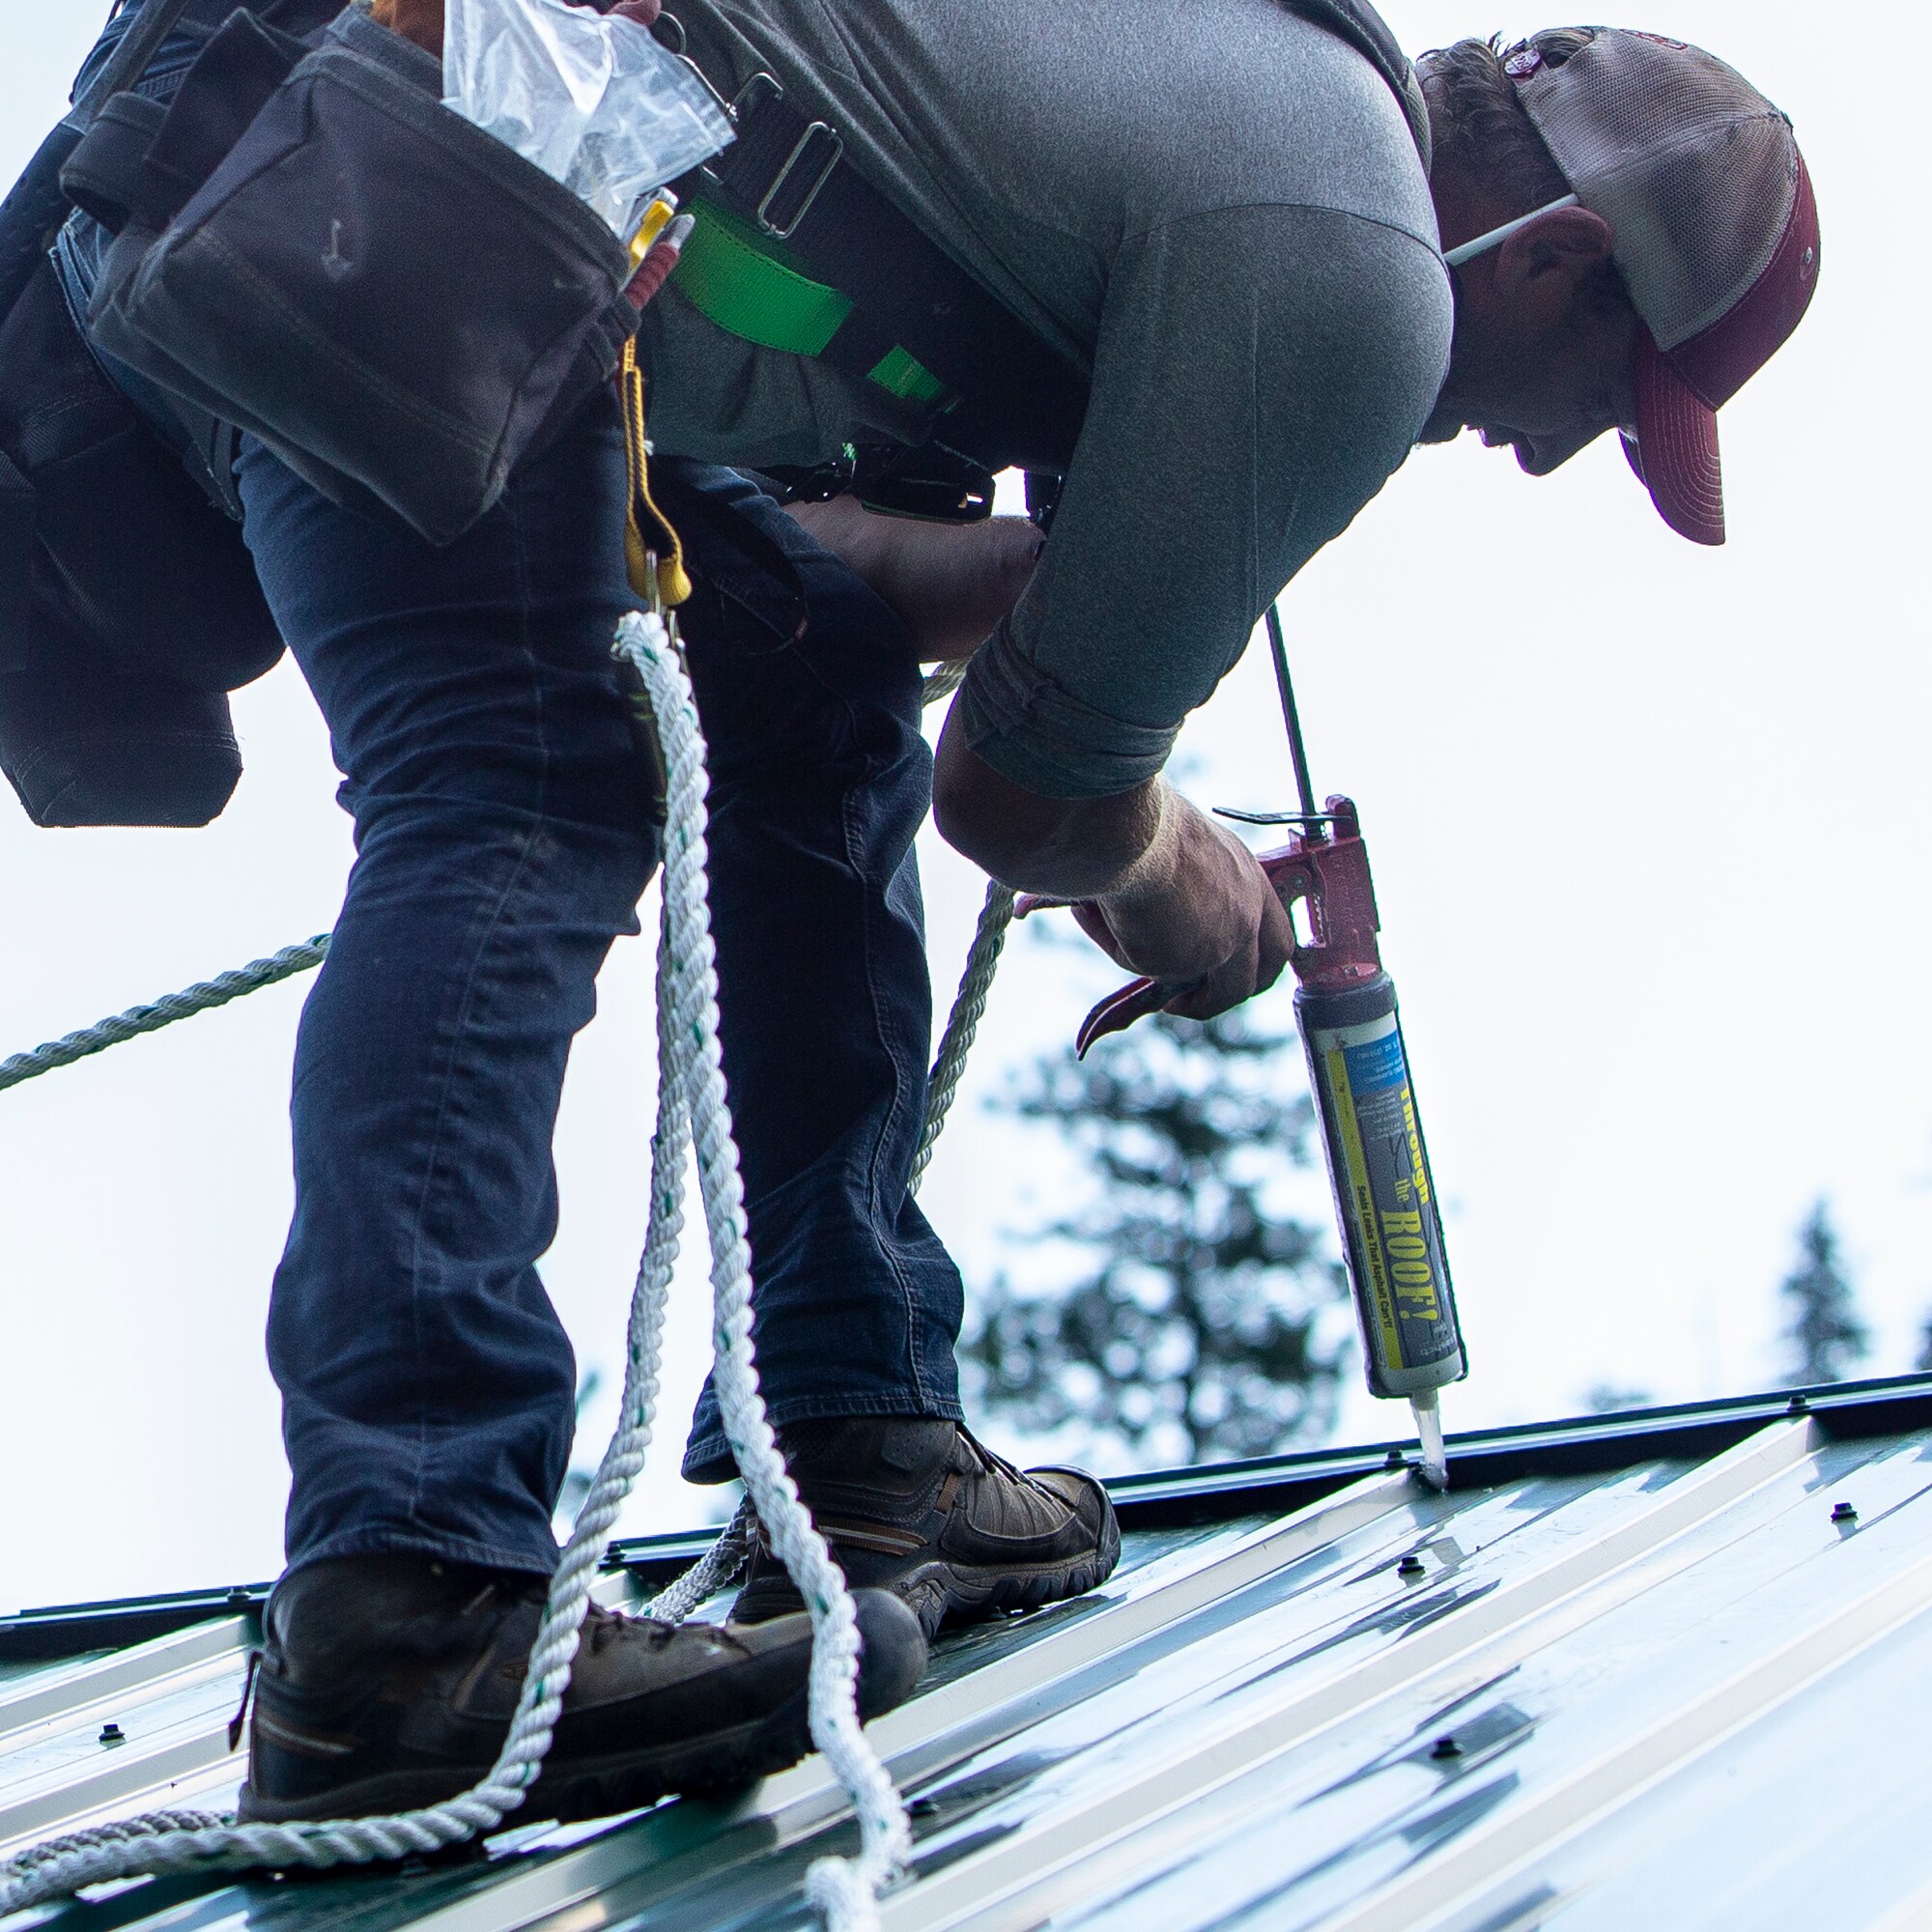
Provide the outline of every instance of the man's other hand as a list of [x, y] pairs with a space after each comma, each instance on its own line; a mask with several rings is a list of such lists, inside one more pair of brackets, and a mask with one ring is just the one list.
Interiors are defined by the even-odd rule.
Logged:
[[1024, 517], [996, 517], [966, 525], [949, 525], [870, 512], [848, 495], [823, 502], [787, 504], [789, 512], [820, 545], [838, 554], [908, 625], [922, 663], [952, 661], [969, 657], [1012, 609], [1031, 578], [1042, 542], [1038, 529]]
[[[440, 58], [443, 52], [445, 26], [445, 0], [372, 0], [372, 14], [376, 21]], [[661, 0], [617, 0], [613, 6], [594, 8], [626, 18], [647, 32], [661, 11]], [[591, 6], [595, 0], [572, 0], [572, 4]]]
[[1071, 901], [1081, 927], [1120, 964], [1131, 972], [1188, 985], [1167, 1009], [1194, 1018], [1210, 1018], [1275, 982], [1293, 946], [1292, 924], [1257, 861], [1241, 841], [1157, 779], [1123, 795], [1085, 800], [1057, 800], [1031, 793], [1003, 778], [968, 748], [950, 719], [939, 748], [935, 780], [935, 815], [942, 837], [995, 877], [1017, 889]]
[[374, 0], [372, 14], [376, 21], [440, 58], [443, 52], [444, 25], [444, 0]]

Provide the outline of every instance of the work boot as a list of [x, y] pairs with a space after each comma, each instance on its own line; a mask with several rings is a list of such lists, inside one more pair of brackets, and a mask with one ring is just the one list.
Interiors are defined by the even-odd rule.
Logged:
[[[241, 1817], [273, 1822], [392, 1813], [447, 1800], [481, 1780], [497, 1757], [523, 1687], [527, 1655], [544, 1609], [545, 1579], [409, 1555], [376, 1555], [320, 1561], [293, 1573], [271, 1595], [257, 1673], [248, 1778], [241, 1793]], [[809, 1619], [796, 1615], [747, 1631], [693, 1622], [679, 1628], [589, 1608], [554, 1741], [520, 1819], [578, 1820], [645, 1805], [668, 1794], [723, 1791], [794, 1763], [808, 1752]], [[914, 1617], [893, 1597], [871, 1591], [856, 1599], [862, 1642], [860, 1711], [869, 1718], [904, 1700], [923, 1669], [926, 1648]]]
[[[912, 1608], [928, 1639], [948, 1621], [964, 1622], [1040, 1606], [1094, 1589], [1110, 1576], [1120, 1556], [1120, 1528], [1101, 1483], [1075, 1468], [1044, 1467], [1021, 1473], [952, 1420], [887, 1417], [801, 1423], [781, 1431], [781, 1446], [803, 1499], [853, 1589], [890, 1591]], [[751, 1572], [731, 1612], [733, 1624], [759, 1625], [801, 1608], [799, 1594], [762, 1534], [753, 1550]]]

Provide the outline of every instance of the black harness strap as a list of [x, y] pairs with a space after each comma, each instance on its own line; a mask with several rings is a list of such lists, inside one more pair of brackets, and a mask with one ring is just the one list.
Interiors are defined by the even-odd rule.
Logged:
[[[871, 377], [890, 351], [901, 345], [943, 384], [952, 399], [934, 426], [932, 440], [994, 471], [1010, 466], [1037, 472], [1065, 472], [1086, 412], [1090, 383], [1085, 372], [1040, 338], [862, 176], [834, 127], [798, 111], [769, 73], [758, 73], [732, 103], [737, 138], [711, 165], [678, 185], [683, 191], [713, 196], [782, 249], [803, 272], [850, 298], [855, 306], [819, 355], [832, 365], [859, 378]], [[1282, 0], [1302, 15], [1342, 39], [1367, 59], [1399, 99], [1426, 169], [1430, 134], [1420, 89], [1395, 37], [1367, 0]]]
[[903, 346], [957, 398], [934, 430], [938, 440], [993, 468], [1064, 469], [1084, 418], [1088, 386], [1085, 373], [1044, 342], [882, 195], [843, 157], [843, 141], [827, 124], [807, 118], [761, 73], [740, 94], [736, 137], [697, 185], [784, 248], [804, 272], [852, 298], [854, 308], [822, 354], [833, 366], [866, 379], [893, 348]]

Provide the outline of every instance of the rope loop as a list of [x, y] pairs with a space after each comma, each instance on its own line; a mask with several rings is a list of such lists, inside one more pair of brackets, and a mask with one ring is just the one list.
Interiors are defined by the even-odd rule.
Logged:
[[[743, 1189], [718, 1039], [718, 981], [707, 902], [706, 776], [701, 726], [671, 626], [658, 613], [630, 613], [620, 622], [612, 652], [640, 678], [662, 741], [668, 810], [656, 980], [660, 1073], [646, 1235], [631, 1301], [619, 1420], [562, 1551], [525, 1674], [523, 1690], [497, 1762], [477, 1786], [444, 1803], [393, 1816], [276, 1825], [239, 1822], [233, 1815], [171, 1809], [88, 1828], [40, 1844], [0, 1864], [0, 1918], [100, 1883], [144, 1875], [357, 1864], [425, 1854], [497, 1831], [536, 1784], [563, 1704], [590, 1595], [614, 1523], [651, 1443], [660, 1380], [665, 1310], [684, 1230], [684, 1171], [695, 1151], [711, 1255], [717, 1396], [747, 1493], [731, 1522], [705, 1556], [646, 1606], [646, 1616], [677, 1624], [739, 1574], [762, 1524], [809, 1607], [814, 1631], [809, 1687], [810, 1733], [847, 1793], [862, 1829], [857, 1859], [820, 1858], [806, 1872], [806, 1893], [833, 1932], [877, 1932], [877, 1897], [909, 1859], [913, 1841], [902, 1797], [862, 1729], [857, 1708], [859, 1635], [853, 1601], [783, 1463], [759, 1392], [752, 1334], [752, 1278]], [[320, 964], [329, 944], [326, 934], [1, 1063], [0, 1090]], [[930, 1075], [927, 1111], [912, 1173], [915, 1187], [952, 1105], [1014, 909], [1011, 891], [990, 885], [956, 1000]]]

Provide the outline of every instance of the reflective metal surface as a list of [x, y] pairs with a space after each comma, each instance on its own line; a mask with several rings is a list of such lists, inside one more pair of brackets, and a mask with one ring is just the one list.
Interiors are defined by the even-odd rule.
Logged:
[[[1932, 1921], [1932, 1440], [1922, 1382], [1837, 1414], [1757, 1409], [1623, 1431], [1521, 1432], [1462, 1461], [1458, 1490], [1437, 1496], [1405, 1469], [1323, 1463], [1319, 1498], [1285, 1516], [1242, 1507], [1313, 1477], [1314, 1461], [1139, 1487], [1172, 1527], [1130, 1527], [1122, 1572], [1080, 1603], [943, 1639], [922, 1694], [872, 1729], [914, 1802], [918, 1861], [884, 1907], [887, 1932], [1182, 1932], [1316, 1927], [1331, 1932], [1862, 1928], [1892, 1932]], [[166, 1882], [42, 1917], [71, 1932], [125, 1925], [180, 1932], [305, 1927], [449, 1932], [771, 1932], [809, 1924], [799, 1883], [810, 1860], [853, 1837], [841, 1800], [815, 1759], [721, 1807], [675, 1803], [614, 1826], [513, 1832], [469, 1863], [324, 1879]], [[225, 1804], [241, 1773], [225, 1743], [250, 1625], [232, 1616], [127, 1649], [0, 1673], [0, 1849], [86, 1819], [169, 1803]]]

